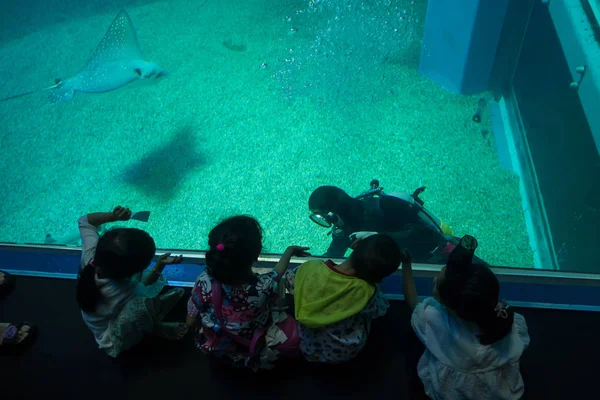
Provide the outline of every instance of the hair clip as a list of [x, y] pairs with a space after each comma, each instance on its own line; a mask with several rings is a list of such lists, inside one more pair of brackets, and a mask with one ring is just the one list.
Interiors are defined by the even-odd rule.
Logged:
[[499, 300], [494, 310], [496, 312], [496, 316], [504, 319], [508, 318], [508, 314], [506, 310], [509, 308], [509, 307], [505, 299], [504, 299], [500, 301]]
[[216, 246], [216, 249], [219, 251], [223, 251], [225, 248], [224, 244], [220, 243], [219, 242]]

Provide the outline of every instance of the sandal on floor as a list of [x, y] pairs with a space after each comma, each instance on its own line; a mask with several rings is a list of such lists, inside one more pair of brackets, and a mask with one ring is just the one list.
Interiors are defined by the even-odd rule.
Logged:
[[0, 285], [0, 297], [5, 297], [7, 296], [14, 290], [15, 286], [16, 280], [14, 276], [6, 272], [0, 270], [0, 274], [3, 274], [4, 278], [4, 280]]
[[[8, 328], [4, 332], [2, 336], [2, 342], [0, 345], [0, 353], [5, 354], [11, 352], [18, 353], [26, 350], [33, 345], [37, 336], [37, 328], [33, 324], [26, 322], [22, 322], [18, 325], [10, 324]], [[26, 337], [22, 341], [18, 341], [18, 333], [24, 326], [28, 326], [30, 328]]]

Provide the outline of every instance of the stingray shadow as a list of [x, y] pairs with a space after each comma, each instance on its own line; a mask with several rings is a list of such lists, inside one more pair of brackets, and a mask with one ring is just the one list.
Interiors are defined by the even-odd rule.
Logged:
[[207, 163], [205, 156], [196, 150], [198, 139], [192, 126], [186, 126], [178, 130], [170, 141], [142, 157], [139, 161], [127, 167], [122, 176], [124, 182], [133, 186], [144, 194], [165, 201], [174, 197], [181, 183], [191, 171], [199, 169]]

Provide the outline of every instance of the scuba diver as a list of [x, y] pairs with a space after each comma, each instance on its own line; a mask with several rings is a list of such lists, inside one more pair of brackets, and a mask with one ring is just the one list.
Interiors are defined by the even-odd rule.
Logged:
[[459, 242], [459, 238], [454, 237], [452, 229], [429, 211], [424, 208], [424, 202], [418, 197], [426, 188], [421, 186], [411, 194], [400, 192], [385, 194], [377, 179], [370, 182], [371, 189], [354, 198], [340, 188], [333, 186], [322, 186], [313, 191], [309, 199], [310, 219], [322, 227], [331, 228], [332, 241], [324, 257], [342, 258], [355, 241], [375, 232], [384, 233], [392, 237], [401, 248], [407, 248], [411, 253], [413, 261], [418, 263], [445, 264], [450, 253]]

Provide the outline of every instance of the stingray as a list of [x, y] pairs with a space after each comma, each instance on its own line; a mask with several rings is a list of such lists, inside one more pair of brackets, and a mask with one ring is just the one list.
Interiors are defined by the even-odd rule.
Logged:
[[2, 99], [2, 101], [42, 91], [50, 91], [48, 97], [51, 102], [70, 101], [76, 92], [93, 93], [99, 93], [111, 91], [122, 87], [134, 81], [144, 79], [157, 79], [167, 75], [166, 71], [162, 70], [158, 65], [144, 60], [134, 27], [129, 16], [125, 10], [121, 10], [115, 18], [89, 60], [77, 74], [67, 79], [56, 79], [55, 85], [39, 90], [28, 92]]

